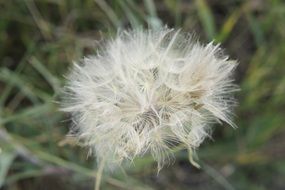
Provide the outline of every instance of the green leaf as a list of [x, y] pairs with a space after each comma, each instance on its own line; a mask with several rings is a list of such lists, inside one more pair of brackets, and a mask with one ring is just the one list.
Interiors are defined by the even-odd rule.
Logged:
[[[4, 152], [0, 152], [0, 188], [2, 187], [5, 181], [6, 176], [11, 165], [12, 164], [15, 157], [16, 156], [14, 152], [5, 152], [7, 151]], [[0, 150], [1, 151], [1, 148]]]

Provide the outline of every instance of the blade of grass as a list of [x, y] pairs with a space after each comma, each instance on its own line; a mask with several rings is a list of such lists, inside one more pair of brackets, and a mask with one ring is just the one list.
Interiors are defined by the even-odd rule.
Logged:
[[39, 102], [38, 98], [31, 85], [26, 83], [25, 81], [20, 74], [13, 73], [13, 72], [8, 69], [4, 68], [0, 68], [0, 80], [7, 84], [9, 84], [11, 87], [14, 86], [18, 87], [24, 95], [34, 103], [35, 103]]
[[142, 25], [142, 23], [132, 9], [130, 9], [129, 4], [124, 1], [118, 1], [118, 5], [119, 4], [121, 8], [124, 12], [128, 19], [128, 20], [130, 23], [132, 27], [132, 28], [137, 29], [135, 28], [140, 28]]
[[145, 18], [145, 13], [137, 3], [136, 3], [132, 0], [126, 0], [126, 2], [129, 7], [135, 14], [137, 18], [137, 19], [142, 20], [146, 19]]
[[112, 23], [115, 28], [120, 28], [121, 24], [119, 19], [116, 15], [116, 14], [113, 10], [105, 1], [106, 0], [95, 0], [95, 2], [104, 12], [108, 17]]
[[[36, 46], [34, 42], [32, 42], [28, 45], [27, 50], [24, 55], [21, 59], [16, 68], [13, 72], [13, 73], [18, 74], [20, 74], [23, 70], [26, 64], [25, 63], [27, 59], [30, 55], [35, 49]], [[1, 108], [6, 101], [10, 94], [12, 89], [13, 89], [14, 85], [13, 83], [4, 84], [6, 85], [4, 89], [1, 94], [0, 99], [0, 106]], [[1, 67], [0, 69], [1, 71]]]
[[150, 26], [155, 29], [156, 28], [160, 28], [162, 26], [162, 22], [161, 21], [157, 16], [155, 4], [153, 0], [144, 0], [144, 4], [148, 12], [149, 16], [147, 16], [147, 21]]
[[31, 59], [29, 61], [32, 66], [39, 72], [52, 87], [55, 92], [57, 92], [58, 91], [60, 87], [60, 83], [59, 79], [54, 76], [53, 75], [37, 58], [33, 57], [31, 57]]
[[157, 17], [155, 5], [153, 1], [154, 0], [144, 0], [144, 3], [147, 10], [150, 16], [155, 17]]
[[12, 164], [15, 157], [16, 156], [14, 152], [10, 152], [2, 151], [0, 154], [0, 188], [4, 185], [5, 179], [9, 169]]
[[182, 18], [181, 7], [181, 0], [177, 0], [175, 4], [175, 11], [174, 9], [175, 17], [175, 23], [176, 27], [177, 27], [181, 26], [182, 22]]
[[264, 41], [264, 36], [263, 31], [259, 24], [259, 21], [253, 16], [252, 15], [252, 14], [248, 12], [246, 15], [248, 17], [246, 17], [249, 23], [250, 28], [253, 34], [257, 47], [260, 47], [263, 43], [265, 40]]
[[216, 31], [214, 17], [210, 8], [206, 2], [205, 0], [196, 0], [196, 3], [198, 11], [198, 15], [202, 23], [203, 27], [206, 32], [207, 36], [209, 40], [213, 40], [216, 36]]
[[46, 174], [41, 170], [32, 170], [30, 171], [26, 171], [19, 173], [17, 173], [11, 176], [7, 177], [7, 179], [5, 181], [4, 185], [9, 185], [14, 183], [20, 180], [21, 180], [34, 177], [38, 177]]
[[203, 170], [217, 182], [225, 189], [228, 190], [234, 190], [234, 188], [223, 175], [212, 167], [208, 165], [205, 163], [203, 163], [202, 166]]
[[237, 22], [241, 15], [242, 11], [242, 7], [240, 7], [231, 14], [225, 22], [222, 27], [215, 41], [219, 42], [223, 42], [228, 38]]
[[28, 149], [21, 144], [15, 141], [9, 133], [4, 127], [0, 125], [0, 140], [1, 140], [8, 143], [13, 146], [16, 152], [16, 154], [20, 156], [26, 160], [32, 163], [37, 165], [41, 165], [42, 163], [39, 159], [32, 154]]
[[33, 117], [42, 116], [55, 111], [55, 107], [50, 103], [46, 103], [44, 104], [34, 105], [30, 107], [24, 109], [19, 113], [14, 113], [10, 116], [6, 116], [6, 117], [1, 119], [0, 122], [1, 125], [5, 124], [9, 122], [19, 122], [17, 121], [23, 122], [25, 119], [30, 120], [32, 116]]
[[32, 0], [26, 0], [24, 1], [34, 20], [40, 31], [45, 39], [48, 40], [52, 39], [51, 28], [50, 24], [44, 20], [34, 1]]
[[25, 77], [24, 75], [21, 75], [13, 72], [6, 68], [0, 68], [0, 80], [10, 85], [18, 87], [18, 88], [30, 101], [34, 103], [34, 104], [39, 103], [39, 99], [44, 99], [42, 100], [50, 101], [52, 97], [50, 95], [43, 91], [37, 89], [32, 86], [31, 82], [28, 82]]

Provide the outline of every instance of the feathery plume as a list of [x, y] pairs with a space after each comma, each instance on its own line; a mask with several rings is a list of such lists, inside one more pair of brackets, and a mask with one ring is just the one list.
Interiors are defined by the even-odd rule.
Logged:
[[158, 30], [139, 30], [119, 33], [115, 38], [105, 43], [97, 55], [88, 57], [75, 64], [73, 69], [68, 77], [63, 104], [63, 110], [72, 114], [76, 136], [82, 142], [95, 152], [98, 161], [105, 160], [108, 165], [120, 164], [125, 160], [133, 160], [135, 157], [150, 153], [158, 163], [159, 170], [170, 157], [172, 148], [180, 144], [184, 145], [191, 152], [197, 148], [206, 137], [210, 137], [212, 124], [223, 121], [234, 127], [235, 126], [231, 119], [232, 109], [235, 104], [235, 100], [232, 95], [237, 88], [233, 83], [232, 75], [237, 63], [228, 59], [222, 52], [220, 47], [211, 43], [203, 45], [178, 30], [165, 28]]

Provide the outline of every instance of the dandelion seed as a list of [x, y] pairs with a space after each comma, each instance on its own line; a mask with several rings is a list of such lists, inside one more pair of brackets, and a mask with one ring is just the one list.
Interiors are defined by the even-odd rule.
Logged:
[[148, 30], [144, 31], [140, 30], [119, 33], [115, 39], [108, 41], [97, 55], [84, 58], [81, 62], [75, 63], [73, 69], [68, 77], [63, 104], [63, 110], [72, 114], [74, 122], [75, 136], [95, 153], [98, 161], [105, 160], [106, 165], [120, 164], [124, 161], [132, 161], [135, 157], [150, 153], [157, 162], [159, 170], [170, 158], [172, 149], [178, 145], [183, 145], [192, 153], [203, 141], [207, 137], [211, 137], [211, 127], [214, 123], [223, 122], [235, 127], [231, 119], [232, 109], [235, 104], [233, 93], [237, 88], [233, 83], [232, 75], [237, 63], [228, 59], [222, 52], [220, 47], [211, 43], [203, 45], [193, 39], [188, 35], [176, 30], [164, 28], [156, 31]]

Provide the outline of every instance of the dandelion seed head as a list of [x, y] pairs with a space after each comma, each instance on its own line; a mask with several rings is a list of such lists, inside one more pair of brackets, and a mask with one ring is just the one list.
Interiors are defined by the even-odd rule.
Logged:
[[191, 150], [198, 148], [205, 138], [211, 136], [211, 129], [214, 123], [224, 122], [234, 127], [232, 120], [232, 110], [235, 104], [233, 93], [238, 88], [233, 83], [233, 71], [237, 65], [236, 61], [229, 60], [227, 56], [223, 54], [220, 46], [212, 43], [203, 45], [189, 35], [185, 34], [178, 30], [165, 28], [160, 30], [138, 30], [119, 33], [115, 38], [105, 43], [100, 51], [94, 56], [87, 57], [75, 64], [69, 75], [62, 106], [64, 111], [71, 113], [76, 131], [75, 136], [93, 151], [99, 161], [105, 158], [108, 164], [120, 164], [124, 161], [132, 161], [135, 157], [150, 153], [157, 162], [160, 169], [171, 157], [171, 152], [174, 147], [180, 144]]

